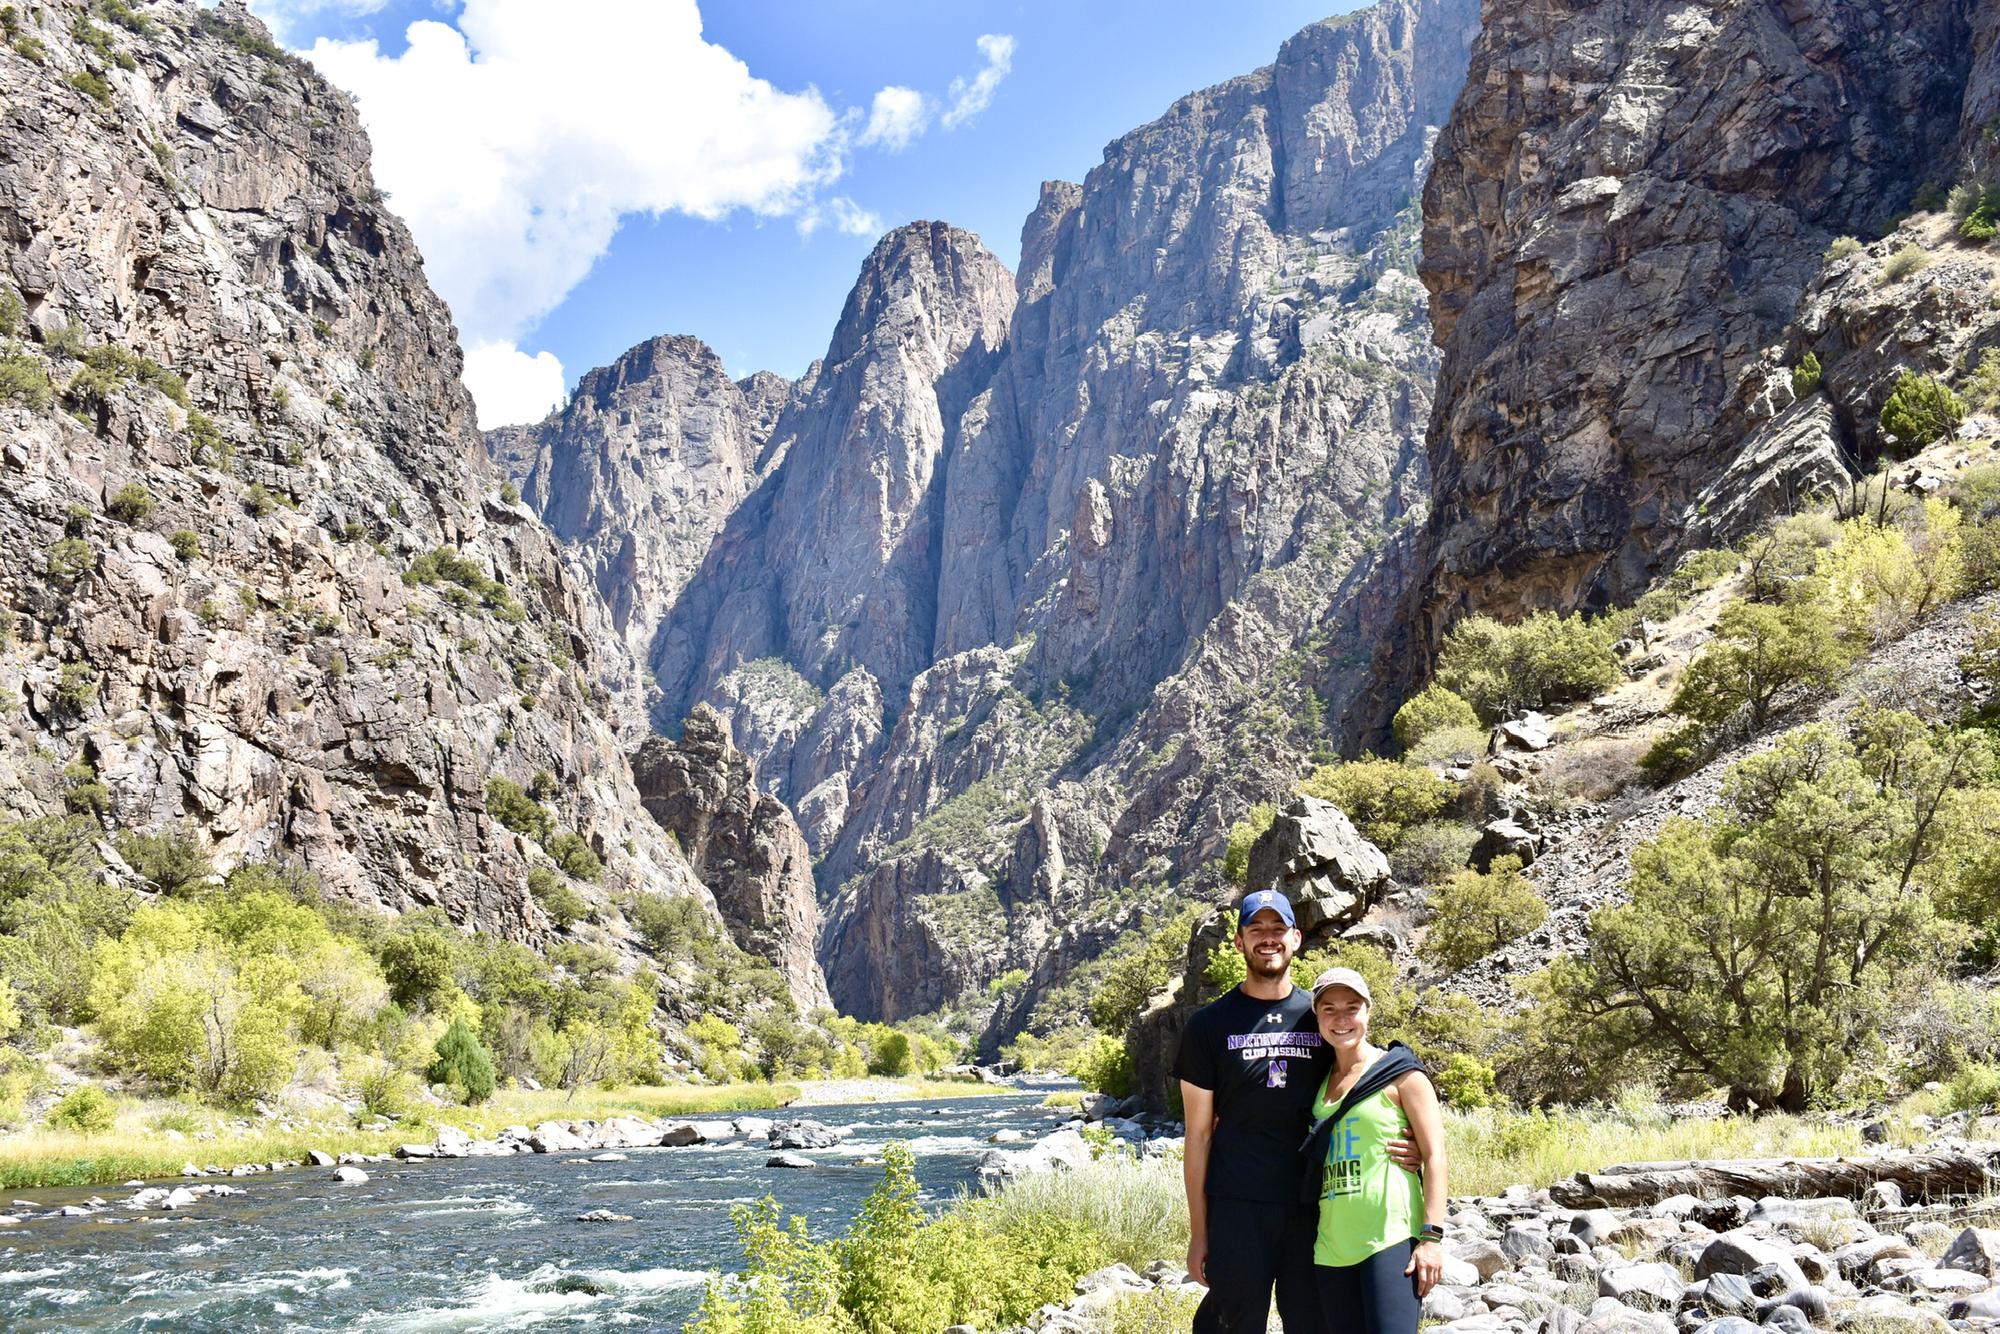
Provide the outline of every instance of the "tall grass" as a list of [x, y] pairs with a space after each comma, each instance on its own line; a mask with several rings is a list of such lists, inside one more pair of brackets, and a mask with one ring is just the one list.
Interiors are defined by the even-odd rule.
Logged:
[[1512, 1183], [1541, 1187], [1583, 1171], [1599, 1171], [1611, 1165], [1630, 1162], [1761, 1157], [1814, 1157], [1861, 1153], [1865, 1148], [1856, 1125], [1830, 1125], [1792, 1116], [1680, 1116], [1660, 1108], [1627, 1107], [1594, 1112], [1528, 1113], [1492, 1108], [1445, 1113], [1450, 1190], [1454, 1196], [1495, 1195]]
[[1156, 1259], [1184, 1260], [1187, 1246], [1186, 1201], [1179, 1162], [1165, 1159], [1139, 1160], [1115, 1152], [1075, 1170], [1041, 1174], [1012, 1181], [980, 1204], [1000, 1226], [1014, 1220], [1055, 1218], [1070, 1226], [1091, 1229], [1107, 1243], [1113, 1259], [1138, 1269]]

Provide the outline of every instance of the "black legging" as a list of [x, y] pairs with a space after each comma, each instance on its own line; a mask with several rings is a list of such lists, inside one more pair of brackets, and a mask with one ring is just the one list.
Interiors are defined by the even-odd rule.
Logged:
[[1344, 1266], [1315, 1265], [1315, 1275], [1327, 1334], [1416, 1334], [1421, 1316], [1421, 1302], [1416, 1293], [1416, 1276], [1406, 1273], [1415, 1245], [1414, 1239], [1393, 1244], [1356, 1264]]

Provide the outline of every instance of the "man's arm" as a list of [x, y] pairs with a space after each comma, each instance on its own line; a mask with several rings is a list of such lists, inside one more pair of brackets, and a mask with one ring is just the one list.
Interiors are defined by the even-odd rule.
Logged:
[[1180, 1084], [1184, 1112], [1185, 1132], [1183, 1175], [1189, 1214], [1189, 1247], [1187, 1255], [1187, 1272], [1194, 1281], [1206, 1283], [1205, 1266], [1208, 1250], [1205, 1184], [1215, 1119], [1213, 1091], [1183, 1080]]

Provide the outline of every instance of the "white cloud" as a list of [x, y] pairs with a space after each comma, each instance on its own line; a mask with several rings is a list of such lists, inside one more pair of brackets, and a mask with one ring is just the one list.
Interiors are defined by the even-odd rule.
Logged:
[[949, 104], [939, 121], [946, 130], [954, 129], [976, 117], [989, 105], [998, 86], [1010, 71], [1015, 39], [1007, 34], [984, 34], [977, 39], [977, 46], [986, 64], [970, 79], [954, 78], [948, 90]]
[[478, 342], [466, 350], [462, 379], [476, 402], [479, 428], [485, 430], [504, 425], [538, 422], [563, 401], [566, 392], [563, 366], [553, 354], [543, 351], [529, 356], [509, 342]]
[[931, 112], [928, 100], [916, 89], [892, 85], [880, 89], [874, 96], [866, 126], [857, 142], [864, 146], [879, 146], [892, 153], [901, 151], [924, 132]]
[[815, 88], [787, 93], [756, 77], [728, 50], [703, 40], [696, 0], [466, 0], [455, 27], [429, 19], [409, 25], [405, 53], [386, 57], [375, 42], [318, 41], [307, 54], [336, 84], [354, 93], [374, 142], [376, 178], [408, 221], [423, 251], [430, 281], [448, 300], [469, 345], [514, 344], [569, 293], [604, 253], [625, 214], [676, 211], [713, 220], [740, 208], [775, 217], [810, 207], [816, 191], [842, 174], [847, 132]]
[[796, 225], [801, 235], [810, 237], [822, 224], [831, 223], [837, 231], [845, 235], [871, 237], [879, 235], [882, 230], [880, 214], [863, 208], [851, 199], [844, 196], [836, 196], [821, 203], [815, 203], [801, 212]]
[[285, 41], [295, 25], [320, 15], [330, 13], [353, 17], [361, 17], [377, 13], [387, 6], [389, 0], [250, 0], [249, 9], [269, 27], [280, 41]]

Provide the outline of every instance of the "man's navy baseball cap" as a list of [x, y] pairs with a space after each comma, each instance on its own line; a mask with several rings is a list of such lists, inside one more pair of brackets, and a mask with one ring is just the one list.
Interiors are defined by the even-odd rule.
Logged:
[[1289, 928], [1297, 926], [1294, 911], [1288, 898], [1282, 892], [1266, 889], [1247, 894], [1239, 906], [1239, 923], [1247, 923], [1260, 911], [1267, 909], [1275, 911]]

